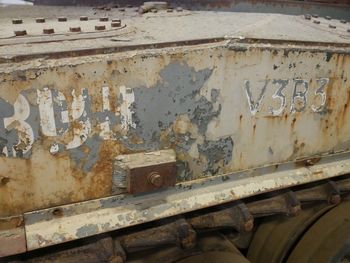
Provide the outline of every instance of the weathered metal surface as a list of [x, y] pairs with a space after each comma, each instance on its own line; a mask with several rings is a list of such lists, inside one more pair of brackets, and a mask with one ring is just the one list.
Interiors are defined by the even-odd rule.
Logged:
[[174, 186], [176, 182], [176, 153], [172, 150], [160, 150], [162, 151], [121, 155], [117, 156], [114, 165], [114, 169], [112, 181], [113, 181], [112, 191], [118, 192], [117, 188], [126, 188], [128, 192], [133, 194], [151, 191]]
[[[102, 15], [89, 13], [87, 21], [80, 21], [81, 9], [28, 9], [28, 15], [23, 11], [5, 7], [0, 23], [0, 81], [0, 191], [0, 218], [25, 213], [27, 244], [30, 250], [227, 202], [259, 193], [345, 174], [350, 171], [347, 153], [350, 147], [349, 100], [350, 36], [345, 25], [338, 20], [336, 29], [329, 28], [325, 18], [317, 25], [303, 17], [263, 14], [194, 12], [190, 11], [148, 13], [142, 16], [130, 10], [121, 18], [126, 27], [96, 33], [88, 32], [62, 34], [72, 27], [94, 26]], [[162, 150], [174, 151], [171, 167], [176, 157], [176, 188], [142, 196], [123, 195], [105, 198], [124, 189], [115, 189], [115, 157], [123, 155], [142, 154]], [[28, 26], [28, 37], [13, 37], [11, 27]], [[55, 34], [42, 35], [38, 25], [54, 29]], [[147, 180], [159, 186], [159, 175], [153, 174], [149, 179], [147, 173]], [[35, 24], [33, 17], [41, 17], [46, 10], [45, 23]], [[22, 24], [12, 24], [13, 15], [20, 16]], [[66, 15], [67, 22], [58, 21], [57, 16]], [[172, 32], [174, 23], [180, 28], [176, 35]], [[169, 186], [174, 181], [164, 180]], [[207, 23], [203, 31], [203, 18]], [[144, 178], [138, 183], [146, 184]]]
[[292, 164], [283, 164], [278, 167], [262, 168], [211, 178], [203, 179], [196, 182], [178, 184], [175, 189], [170, 189], [163, 192], [133, 197], [126, 195], [122, 195], [58, 207], [51, 208], [33, 212], [25, 213], [27, 244], [29, 250], [47, 246], [131, 226], [150, 221], [200, 209], [207, 207], [240, 199], [269, 191], [288, 187], [342, 175], [350, 172], [349, 154], [337, 156], [326, 157], [317, 164], [311, 167], [301, 167], [297, 168]]
[[247, 232], [252, 231], [254, 225], [254, 221], [253, 217], [250, 213], [247, 206], [242, 203], [232, 204], [231, 207], [224, 208], [218, 211], [208, 213], [203, 215], [195, 216], [189, 219], [188, 220], [191, 225], [197, 230], [202, 230], [220, 228], [232, 228], [240, 232]]
[[[330, 1], [326, 0], [308, 1], [300, 1], [272, 0], [268, 1], [264, 0], [253, 1], [243, 0], [222, 0], [218, 1], [214, 0], [194, 0], [196, 1], [180, 0], [172, 1], [168, 1], [169, 6], [176, 7], [180, 6], [186, 8], [194, 10], [206, 10], [225, 11], [267, 13], [277, 13], [297, 15], [308, 13], [331, 16], [335, 18], [345, 18], [350, 16], [343, 8], [349, 6], [349, 0], [340, 0]], [[118, 8], [133, 7], [140, 7], [145, 2], [142, 0], [97, 0], [36, 0], [34, 4], [45, 5], [75, 5], [84, 6], [88, 5], [93, 6], [97, 6], [97, 9], [107, 10], [109, 11]]]
[[193, 248], [196, 244], [196, 233], [189, 223], [184, 219], [178, 219], [171, 223], [160, 226], [147, 229], [143, 231], [127, 235], [123, 237], [118, 238], [123, 248], [129, 253], [137, 251], [144, 250], [160, 246], [173, 245], [177, 245], [184, 248]]
[[30, 210], [106, 196], [112, 194], [113, 159], [120, 154], [171, 148], [176, 152], [178, 165], [177, 182], [291, 161], [312, 156], [349, 150], [348, 98], [349, 60], [348, 48], [321, 48], [275, 45], [227, 42], [184, 48], [130, 52], [105, 56], [50, 60], [43, 62], [32, 61], [23, 65], [7, 64], [2, 66], [0, 93], [3, 125], [1, 131], [3, 156], [0, 160], [0, 172], [9, 179], [2, 186], [1, 215], [5, 216]]
[[0, 218], [0, 257], [8, 256], [26, 252], [27, 248], [26, 247], [26, 242], [24, 226], [23, 216], [11, 216], [13, 217]]

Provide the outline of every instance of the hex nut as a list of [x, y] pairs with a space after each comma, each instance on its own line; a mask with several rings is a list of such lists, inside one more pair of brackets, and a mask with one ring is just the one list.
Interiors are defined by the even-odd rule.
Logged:
[[45, 18], [37, 18], [35, 19], [36, 23], [45, 23]]
[[58, 22], [66, 22], [67, 20], [67, 18], [65, 17], [58, 17]]
[[88, 21], [88, 17], [86, 16], [80, 16], [80, 21]]
[[312, 14], [312, 17], [317, 18], [320, 16], [317, 14]]
[[156, 172], [151, 172], [153, 173], [149, 174], [148, 179], [151, 184], [156, 187], [160, 187], [162, 184], [162, 176], [160, 174]]
[[23, 23], [22, 19], [13, 19], [12, 22], [12, 24], [22, 24]]
[[329, 24], [329, 28], [335, 29], [337, 27], [335, 25]]
[[113, 22], [111, 23], [111, 27], [120, 27], [121, 25], [121, 21], [116, 21], [118, 22]]
[[329, 16], [326, 16], [325, 19], [329, 20], [333, 19]]
[[311, 15], [309, 14], [305, 14], [304, 17], [306, 20], [311, 20]]
[[15, 36], [22, 36], [27, 35], [27, 31], [25, 30], [17, 30], [15, 31], [14, 32]]
[[341, 23], [346, 24], [348, 22], [344, 19], [340, 20]]
[[54, 29], [53, 28], [49, 28], [47, 29], [43, 29], [43, 33], [46, 34], [53, 34], [54, 33]]
[[171, 13], [169, 12], [173, 12], [173, 9], [172, 8], [168, 8], [167, 11], [167, 12]]
[[178, 12], [182, 12], [183, 10], [183, 8], [181, 7], [177, 7], [176, 10]]
[[318, 20], [314, 20], [313, 23], [318, 24], [320, 24], [320, 21]]
[[70, 29], [70, 32], [81, 32], [81, 28], [79, 27], [70, 27], [69, 31]]
[[101, 22], [105, 22], [109, 20], [109, 18], [107, 17], [100, 17], [99, 20]]
[[99, 30], [105, 30], [106, 29], [105, 25], [97, 25], [95, 26], [95, 30], [101, 31]]
[[119, 8], [119, 11], [124, 12], [125, 10], [125, 8]]

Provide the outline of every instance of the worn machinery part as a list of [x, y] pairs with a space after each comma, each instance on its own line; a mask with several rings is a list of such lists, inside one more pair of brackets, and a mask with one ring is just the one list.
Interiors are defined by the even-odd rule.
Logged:
[[248, 259], [253, 263], [265, 263], [263, 262], [276, 263], [283, 262], [286, 256], [303, 233], [320, 217], [325, 213], [334, 207], [323, 203], [303, 210], [296, 216], [292, 218], [288, 218], [284, 216], [270, 218], [266, 218], [258, 227], [254, 235], [247, 254]]
[[331, 210], [323, 216], [306, 232], [288, 258], [287, 263], [295, 263], [318, 262], [318, 263], [339, 262], [345, 257], [349, 257], [350, 251], [350, 202], [347, 201], [342, 203], [338, 206]]
[[196, 233], [188, 223], [185, 219], [180, 219], [171, 223], [156, 227], [147, 229], [143, 231], [127, 235], [118, 239], [123, 247], [128, 253], [147, 249], [159, 246], [172, 245], [177, 245], [184, 248], [190, 248], [195, 245], [196, 237]]
[[[324, 201], [326, 201], [331, 204], [336, 204], [340, 202], [341, 201], [341, 197], [340, 197], [342, 189], [333, 181], [328, 181], [328, 182], [312, 187], [313, 191], [310, 191], [310, 189], [306, 189], [300, 190], [297, 193], [297, 198], [302, 202]], [[346, 184], [347, 183], [346, 179], [345, 181], [339, 184], [340, 185]], [[345, 187], [347, 186], [342, 186]]]
[[258, 200], [251, 203], [247, 204], [250, 212], [256, 217], [261, 217], [270, 215], [274, 214], [295, 215], [299, 212], [300, 208], [300, 202], [297, 198], [296, 193], [291, 191], [287, 191], [287, 192], [270, 198]]
[[198, 239], [198, 247], [201, 252], [200, 254], [191, 256], [176, 262], [181, 263], [209, 263], [213, 262], [222, 263], [233, 263], [231, 262], [240, 263], [250, 263], [233, 244], [223, 235], [217, 233], [213, 233], [203, 237], [203, 238]]
[[245, 258], [230, 240], [226, 236], [216, 230], [215, 232], [202, 233], [198, 235], [196, 247], [189, 249], [182, 249], [177, 246], [168, 246], [159, 248], [155, 248], [151, 250], [134, 253], [127, 257], [127, 263], [155, 263], [190, 262], [216, 262], [220, 263], [231, 262], [245, 263], [249, 262]]
[[197, 230], [202, 230], [206, 229], [219, 228], [231, 227], [235, 229], [240, 232], [248, 232], [252, 230], [253, 226], [253, 217], [250, 213], [246, 205], [242, 203], [238, 203], [230, 207], [217, 211], [198, 216], [193, 217], [188, 220], [191, 225]]

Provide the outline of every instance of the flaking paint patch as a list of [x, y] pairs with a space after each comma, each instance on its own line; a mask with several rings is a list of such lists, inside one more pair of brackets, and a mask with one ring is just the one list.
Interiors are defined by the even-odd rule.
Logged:
[[197, 71], [186, 64], [182, 64], [174, 62], [166, 66], [160, 73], [161, 79], [156, 85], [149, 88], [143, 87], [138, 87], [133, 89], [135, 96], [135, 101], [132, 105], [133, 116], [133, 121], [136, 125], [136, 128], [130, 127], [130, 131], [143, 140], [144, 149], [155, 149], [159, 148], [161, 131], [169, 129], [181, 114], [187, 114], [190, 120], [198, 126], [200, 133], [205, 134], [208, 124], [212, 118], [219, 115], [220, 111], [215, 111], [211, 101], [200, 95], [200, 91], [204, 84], [210, 77], [212, 73], [212, 69], [205, 69]]
[[77, 228], [76, 235], [79, 238], [81, 238], [85, 237], [98, 233], [99, 229], [97, 225], [93, 224], [88, 224], [83, 226], [78, 229]]
[[210, 173], [211, 174], [217, 174], [221, 168], [228, 164], [232, 159], [232, 154], [234, 143], [231, 137], [223, 138], [216, 141], [204, 141], [204, 143], [198, 146], [198, 150], [201, 155], [205, 156], [207, 160], [207, 164], [204, 168], [204, 173], [206, 174]]

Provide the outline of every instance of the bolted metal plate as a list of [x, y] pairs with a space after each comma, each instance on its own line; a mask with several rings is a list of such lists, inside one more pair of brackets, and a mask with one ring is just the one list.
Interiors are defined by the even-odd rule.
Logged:
[[121, 188], [126, 187], [128, 192], [133, 194], [151, 191], [176, 185], [176, 154], [174, 150], [170, 149], [171, 150], [163, 150], [155, 152], [140, 153], [117, 156], [115, 166], [115, 170], [113, 178], [114, 184]]

